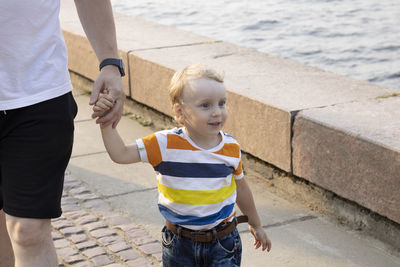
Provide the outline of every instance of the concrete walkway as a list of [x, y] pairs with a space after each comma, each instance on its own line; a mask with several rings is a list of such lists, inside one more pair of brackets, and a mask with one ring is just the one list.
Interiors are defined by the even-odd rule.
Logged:
[[[117, 165], [109, 159], [102, 142], [99, 128], [90, 117], [91, 109], [88, 105], [89, 98], [86, 94], [74, 93], [79, 109], [75, 125], [75, 143], [72, 157], [67, 171], [63, 202], [63, 216], [53, 221], [54, 237], [60, 264], [64, 266], [161, 266], [161, 256], [160, 231], [163, 225], [163, 219], [157, 210], [157, 186], [154, 172], [150, 166], [142, 163], [127, 165]], [[242, 266], [248, 267], [275, 266], [325, 266], [329, 267], [358, 266], [369, 267], [383, 266], [388, 267], [400, 266], [400, 256], [389, 253], [385, 244], [364, 236], [362, 232], [346, 228], [333, 219], [311, 211], [307, 208], [273, 194], [266, 182], [261, 179], [247, 177], [253, 192], [263, 225], [272, 241], [272, 249], [270, 253], [253, 249], [253, 240], [245, 225], [240, 225], [243, 248]], [[132, 143], [137, 139], [153, 132], [149, 127], [145, 127], [125, 115], [117, 127], [125, 142]]]

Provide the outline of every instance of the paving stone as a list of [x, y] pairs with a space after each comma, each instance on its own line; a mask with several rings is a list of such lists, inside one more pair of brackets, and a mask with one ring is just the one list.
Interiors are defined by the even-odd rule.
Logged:
[[161, 262], [162, 260], [162, 250], [161, 252], [153, 254], [151, 255], [154, 257], [159, 261]]
[[155, 242], [156, 240], [150, 236], [147, 232], [141, 229], [134, 229], [132, 230], [131, 230], [126, 233], [132, 240], [135, 244], [139, 245], [143, 245], [149, 243]]
[[64, 192], [69, 192], [70, 190], [78, 187], [82, 185], [81, 184], [80, 182], [70, 182], [68, 183], [64, 183]]
[[78, 254], [70, 256], [68, 256], [62, 259], [67, 263], [70, 264], [72, 264], [80, 262], [86, 261], [86, 260], [82, 255]]
[[78, 254], [78, 250], [77, 252], [75, 249], [68, 247], [64, 247], [66, 248], [57, 249], [56, 252], [59, 257], [63, 258], [71, 256]]
[[84, 226], [88, 231], [92, 231], [97, 229], [106, 228], [107, 226], [104, 222], [100, 221], [96, 222], [95, 222], [84, 225]]
[[95, 247], [93, 248], [87, 249], [83, 251], [83, 255], [84, 253], [88, 258], [92, 258], [97, 256], [107, 254], [104, 248], [100, 247]]
[[64, 239], [60, 239], [55, 241], [54, 240], [54, 245], [56, 249], [67, 247], [69, 247], [71, 245], [70, 242]]
[[60, 233], [53, 231], [52, 232], [52, 238], [53, 240], [57, 240], [63, 238], [63, 237]]
[[107, 205], [93, 207], [92, 209], [93, 211], [94, 212], [101, 216], [102, 216], [103, 213], [107, 212], [112, 211], [112, 207], [107, 204]]
[[112, 217], [120, 216], [121, 214], [111, 209], [112, 210], [100, 210], [97, 212], [104, 220], [108, 221], [109, 218], [114, 218]]
[[85, 262], [80, 262], [73, 264], [71, 264], [71, 266], [76, 267], [91, 267], [95, 266], [94, 264], [88, 261], [83, 261]]
[[73, 176], [66, 172], [64, 178], [64, 183], [69, 183], [78, 181], [73, 177]]
[[139, 250], [140, 248], [145, 254], [149, 255], [157, 253], [160, 253], [162, 250], [161, 244], [159, 242], [156, 242], [152, 243], [139, 246]]
[[71, 197], [67, 196], [69, 197], [66, 197], [62, 198], [61, 202], [62, 206], [70, 204], [77, 204], [78, 202], [75, 198]]
[[126, 251], [121, 251], [116, 254], [120, 257], [125, 261], [133, 260], [138, 258], [140, 255], [136, 252], [133, 250], [124, 250]]
[[115, 226], [128, 224], [132, 222], [131, 221], [130, 219], [126, 217], [121, 215], [119, 215], [109, 218], [105, 219], [109, 222], [108, 223]]
[[109, 236], [103, 237], [98, 239], [99, 242], [105, 246], [108, 246], [115, 243], [123, 241], [122, 237], [121, 237], [117, 235], [111, 235], [113, 236]]
[[85, 234], [74, 234], [70, 236], [69, 235], [69, 240], [70, 238], [72, 242], [76, 244], [86, 241], [89, 239], [87, 235]]
[[82, 186], [82, 183], [79, 181], [75, 180], [75, 181], [68, 182], [64, 182], [64, 191], [69, 192], [71, 189], [76, 188]]
[[116, 229], [121, 230], [125, 232], [127, 232], [133, 230], [140, 229], [137, 225], [130, 223], [131, 224], [126, 224], [114, 226], [113, 228]]
[[62, 208], [63, 212], [68, 212], [80, 210], [80, 207], [75, 204], [69, 204], [65, 205], [62, 205]]
[[81, 185], [82, 186], [79, 186], [75, 188], [69, 190], [69, 193], [73, 195], [77, 195], [79, 194], [86, 193], [90, 192], [87, 188]]
[[97, 199], [100, 197], [92, 193], [87, 193], [87, 192], [82, 194], [76, 195], [74, 195], [75, 198], [79, 200], [85, 201], [88, 200]]
[[83, 250], [91, 248], [98, 246], [94, 241], [90, 240], [88, 241], [76, 244], [76, 246], [79, 250]]
[[69, 227], [61, 229], [59, 230], [66, 236], [70, 236], [68, 235], [83, 233], [83, 229], [75, 226], [71, 227]]
[[103, 200], [99, 199], [93, 199], [95, 200], [90, 200], [83, 203], [83, 207], [84, 206], [89, 209], [95, 209], [96, 207], [100, 207], [104, 206], [106, 207], [110, 207], [110, 211], [111, 209], [111, 208], [108, 203]]
[[84, 210], [80, 210], [76, 211], [73, 211], [68, 213], [67, 215], [70, 217], [74, 220], [78, 219], [79, 218], [84, 217], [89, 215], [89, 213]]
[[84, 225], [90, 223], [99, 221], [99, 219], [93, 215], [89, 214], [87, 215], [76, 219], [76, 223], [82, 225]]
[[66, 219], [65, 216], [64, 218], [62, 214], [60, 217], [51, 219], [51, 221], [52, 223], [57, 221]]
[[90, 232], [91, 235], [96, 238], [99, 238], [107, 236], [116, 235], [115, 231], [112, 230], [108, 228], [103, 228], [99, 229], [91, 231]]
[[91, 259], [99, 266], [102, 266], [107, 265], [113, 262], [107, 255], [99, 255], [101, 256], [97, 256]]
[[155, 242], [156, 240], [155, 239], [148, 235], [146, 236], [144, 236], [132, 238], [132, 240], [135, 244], [139, 246]]
[[152, 267], [156, 266], [154, 265], [150, 262], [144, 258], [140, 258], [133, 260], [126, 262], [126, 265], [127, 263], [129, 267], [138, 267], [136, 266], [145, 267], [154, 266]]
[[65, 228], [75, 226], [75, 224], [70, 221], [66, 220], [67, 219], [64, 219], [60, 220], [52, 222], [52, 226], [57, 229], [59, 230]]
[[137, 229], [133, 229], [129, 231], [126, 233], [129, 237], [133, 238], [140, 237], [148, 236], [148, 233], [144, 230], [139, 228]]
[[104, 266], [105, 267], [125, 267], [125, 265], [116, 263], [112, 263], [112, 264]]
[[122, 242], [115, 243], [108, 246], [108, 248], [112, 251], [116, 253], [117, 252], [118, 252], [132, 248], [130, 245], [129, 245], [124, 241], [120, 241]]

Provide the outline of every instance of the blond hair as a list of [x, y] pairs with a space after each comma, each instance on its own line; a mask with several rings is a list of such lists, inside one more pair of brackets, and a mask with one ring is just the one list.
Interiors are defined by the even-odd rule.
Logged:
[[211, 79], [221, 83], [223, 83], [224, 79], [223, 74], [219, 73], [213, 69], [208, 67], [203, 64], [194, 64], [189, 66], [188, 66], [181, 70], [176, 72], [173, 76], [170, 83], [169, 88], [169, 95], [172, 106], [173, 105], [179, 102], [183, 92], [183, 90], [188, 81], [198, 80], [202, 78]]

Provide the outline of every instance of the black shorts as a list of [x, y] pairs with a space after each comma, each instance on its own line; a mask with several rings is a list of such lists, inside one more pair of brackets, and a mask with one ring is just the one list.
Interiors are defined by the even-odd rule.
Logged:
[[77, 106], [71, 92], [59, 97], [26, 107], [5, 111], [0, 111], [0, 208], [6, 213], [13, 216], [27, 218], [55, 218], [61, 216], [61, 200], [65, 170], [69, 161], [72, 150], [74, 126], [73, 121], [77, 111]]

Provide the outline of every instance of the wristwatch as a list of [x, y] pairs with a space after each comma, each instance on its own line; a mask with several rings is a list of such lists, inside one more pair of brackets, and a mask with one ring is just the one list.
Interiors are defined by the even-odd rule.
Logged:
[[105, 66], [109, 65], [113, 65], [117, 66], [120, 72], [121, 76], [124, 76], [125, 74], [124, 65], [122, 59], [116, 58], [107, 58], [103, 60], [102, 60], [99, 66], [99, 70], [100, 70]]

